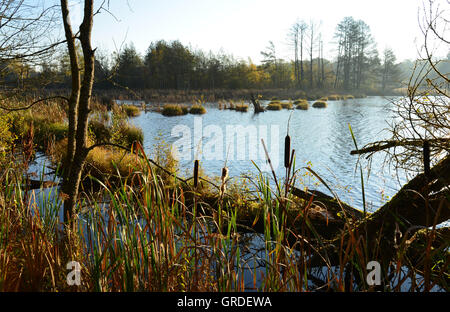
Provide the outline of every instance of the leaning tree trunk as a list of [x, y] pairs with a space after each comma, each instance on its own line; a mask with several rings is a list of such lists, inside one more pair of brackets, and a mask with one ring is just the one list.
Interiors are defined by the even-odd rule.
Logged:
[[[447, 156], [432, 168], [428, 174], [422, 173], [418, 175], [405, 185], [401, 189], [392, 199], [367, 218], [362, 220], [351, 229], [351, 233], [344, 231], [321, 250], [327, 253], [332, 265], [339, 263], [339, 248], [344, 241], [344, 246], [353, 233], [358, 236], [365, 235], [369, 244], [368, 251], [377, 251], [375, 256], [384, 263], [388, 263], [395, 253], [399, 238], [405, 236], [410, 237], [416, 232], [421, 229], [439, 224], [450, 219], [450, 192], [447, 187], [450, 183], [450, 156]], [[317, 258], [313, 261], [313, 265], [319, 265], [322, 261]]]

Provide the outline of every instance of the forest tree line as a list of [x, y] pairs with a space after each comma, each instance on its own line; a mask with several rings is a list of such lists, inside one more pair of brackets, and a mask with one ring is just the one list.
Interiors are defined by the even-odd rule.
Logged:
[[[144, 55], [140, 54], [132, 44], [125, 45], [120, 51], [112, 53], [100, 50], [96, 51], [95, 70], [95, 89], [126, 88], [137, 90], [144, 89], [206, 90], [223, 89], [296, 89], [307, 90], [318, 89], [354, 91], [365, 92], [369, 94], [386, 94], [402, 87], [402, 81], [408, 79], [413, 66], [413, 61], [397, 62], [394, 51], [386, 47], [380, 56], [369, 26], [363, 20], [357, 20], [352, 17], [345, 17], [336, 27], [333, 42], [329, 43], [335, 52], [333, 59], [325, 59], [323, 55], [324, 44], [320, 30], [320, 25], [314, 22], [296, 21], [291, 27], [287, 36], [292, 58], [287, 60], [280, 57], [277, 48], [271, 40], [261, 52], [263, 59], [259, 66], [250, 60], [239, 59], [225, 53], [207, 53], [201, 50], [196, 50], [177, 41], [169, 42], [162, 40], [151, 43]], [[37, 81], [48, 88], [70, 88], [70, 58], [66, 51], [59, 51], [49, 60], [44, 60], [39, 67], [16, 60], [1, 63], [1, 72], [6, 85], [22, 87], [31, 81]], [[77, 47], [78, 53], [82, 54], [81, 48]]]

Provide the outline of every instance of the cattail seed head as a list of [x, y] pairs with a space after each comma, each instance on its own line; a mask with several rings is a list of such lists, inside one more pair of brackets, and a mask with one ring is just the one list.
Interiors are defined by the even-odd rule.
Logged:
[[285, 138], [285, 142], [284, 159], [284, 164], [285, 168], [288, 168], [290, 165], [290, 144], [291, 142], [290, 137], [288, 134]]
[[199, 161], [197, 160], [195, 160], [194, 165], [194, 186], [195, 188], [198, 186], [199, 174], [198, 176], [199, 170]]
[[222, 173], [221, 177], [222, 181], [226, 181], [224, 180], [228, 177], [228, 173], [229, 171], [227, 167], [223, 167], [225, 168], [222, 168]]

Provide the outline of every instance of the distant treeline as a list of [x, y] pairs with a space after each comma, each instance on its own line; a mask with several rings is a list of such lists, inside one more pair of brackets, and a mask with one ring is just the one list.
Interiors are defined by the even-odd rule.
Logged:
[[[351, 93], [382, 94], [392, 94], [405, 85], [401, 82], [407, 80], [414, 65], [412, 61], [397, 62], [394, 52], [390, 49], [385, 49], [380, 57], [368, 25], [363, 21], [347, 17], [337, 25], [333, 45], [336, 54], [332, 60], [323, 58], [324, 43], [318, 26], [312, 22], [296, 21], [288, 33], [289, 45], [292, 49], [292, 61], [279, 58], [275, 45], [270, 41], [267, 47], [261, 53], [264, 58], [261, 65], [254, 64], [250, 59], [244, 60], [222, 53], [215, 54], [193, 49], [177, 41], [167, 42], [163, 40], [152, 42], [144, 55], [140, 55], [132, 44], [127, 45], [118, 52], [110, 53], [100, 50], [96, 52], [94, 88], [98, 90], [123, 90], [127, 88], [136, 92], [149, 89], [158, 90], [208, 90], [212, 94], [219, 93], [225, 90], [241, 90], [288, 89], [301, 90], [309, 93], [313, 90], [332, 90]], [[67, 52], [63, 49], [50, 60], [44, 61], [38, 68], [18, 61], [1, 63], [3, 76], [6, 85], [22, 86], [33, 83], [36, 87], [50, 89], [61, 89], [70, 87], [70, 64]]]

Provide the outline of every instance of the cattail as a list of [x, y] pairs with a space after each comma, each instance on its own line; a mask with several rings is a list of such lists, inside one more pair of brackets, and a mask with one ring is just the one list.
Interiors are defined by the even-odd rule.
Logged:
[[227, 167], [223, 167], [225, 168], [222, 168], [222, 173], [221, 180], [224, 181], [225, 181], [225, 180], [228, 176], [228, 172], [229, 172]]
[[290, 144], [291, 142], [290, 137], [288, 134], [285, 138], [285, 143], [284, 160], [284, 164], [285, 168], [289, 168], [290, 164]]
[[227, 167], [223, 167], [222, 169], [221, 182], [220, 193], [220, 197], [222, 197], [226, 190], [226, 180], [228, 177], [228, 169]]
[[199, 174], [198, 176], [199, 170], [199, 161], [197, 160], [195, 160], [194, 165], [194, 186], [195, 188], [198, 186]]

